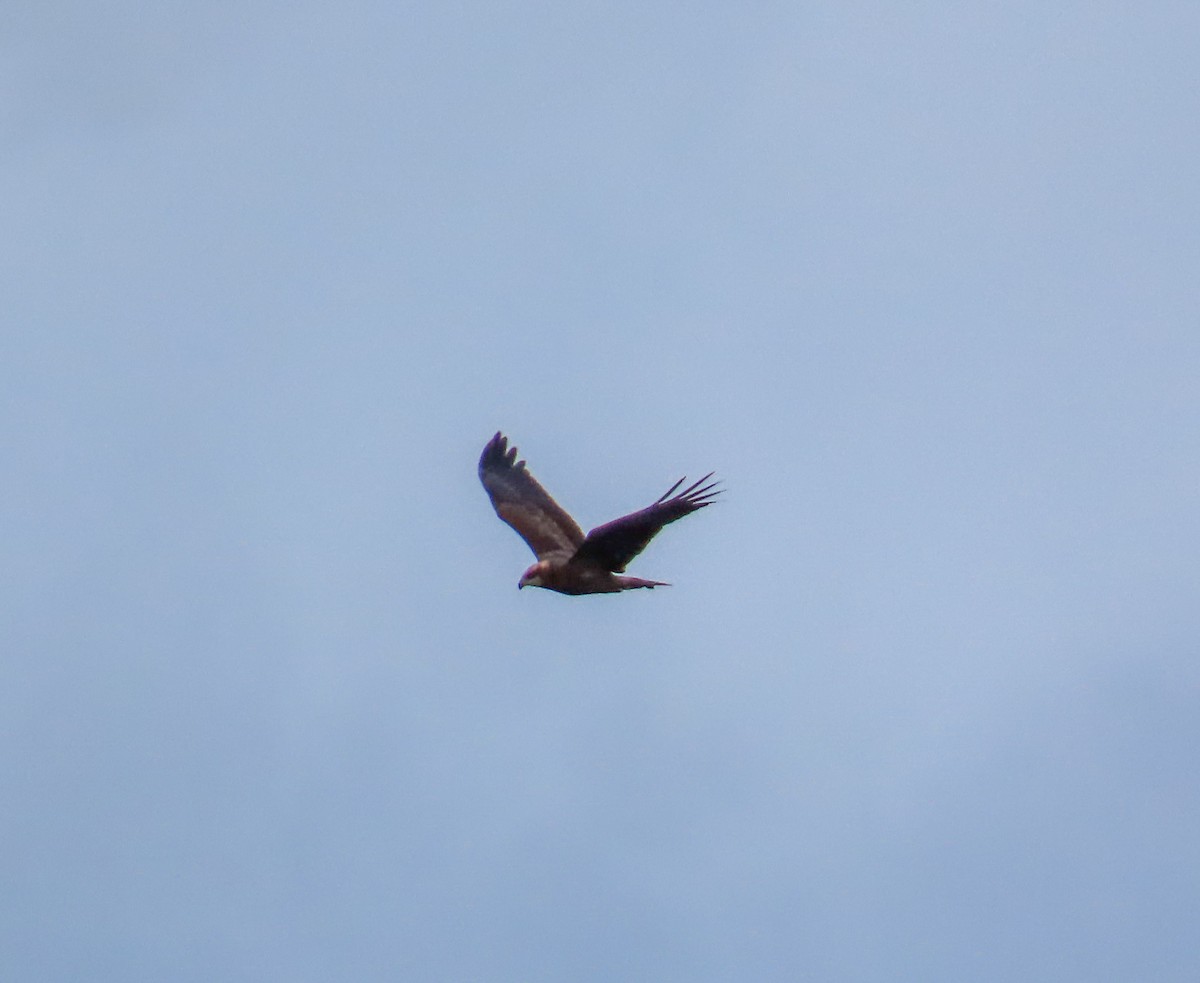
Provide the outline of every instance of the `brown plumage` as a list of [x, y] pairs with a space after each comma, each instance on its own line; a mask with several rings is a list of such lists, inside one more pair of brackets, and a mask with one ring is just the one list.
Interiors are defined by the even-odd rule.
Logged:
[[710, 504], [720, 491], [708, 475], [676, 494], [685, 479], [681, 479], [652, 505], [597, 527], [585, 536], [577, 523], [567, 514], [529, 473], [524, 460], [517, 461], [517, 448], [509, 448], [507, 438], [498, 431], [485, 447], [479, 461], [479, 477], [499, 517], [512, 527], [528, 544], [539, 560], [525, 571], [518, 586], [536, 586], [571, 595], [612, 592], [669, 585], [663, 582], [621, 575], [629, 564], [664, 526]]

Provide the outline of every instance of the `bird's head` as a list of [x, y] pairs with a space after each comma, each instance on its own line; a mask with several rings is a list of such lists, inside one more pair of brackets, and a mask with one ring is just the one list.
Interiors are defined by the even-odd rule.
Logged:
[[543, 586], [542, 574], [546, 567], [546, 561], [539, 561], [527, 569], [522, 576], [518, 584], [519, 589], [528, 586], [539, 587]]

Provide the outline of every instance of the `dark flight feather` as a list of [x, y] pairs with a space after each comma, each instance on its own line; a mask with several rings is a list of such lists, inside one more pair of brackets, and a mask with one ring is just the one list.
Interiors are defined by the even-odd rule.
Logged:
[[712, 477], [710, 473], [673, 497], [669, 497], [687, 478], [680, 479], [657, 501], [648, 507], [604, 524], [590, 531], [573, 557], [571, 562], [593, 562], [612, 572], [623, 573], [629, 562], [644, 550], [654, 536], [666, 525], [710, 504], [721, 491], [717, 486], [718, 482], [705, 483]]

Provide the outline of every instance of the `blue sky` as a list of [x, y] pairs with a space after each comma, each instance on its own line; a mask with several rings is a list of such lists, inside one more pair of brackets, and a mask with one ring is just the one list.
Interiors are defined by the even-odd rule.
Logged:
[[[487, 4], [402, 4], [165, 6], [20, 3], [5, 15], [0, 369], [4, 547], [0, 740], [0, 976], [71, 980], [1196, 980], [1200, 891], [1200, 613], [1200, 252], [1198, 12], [1193, 4]], [[514, 589], [531, 554], [493, 514], [474, 474], [479, 450], [499, 427], [585, 529], [649, 503], [679, 476], [717, 470], [729, 489], [721, 504], [669, 528], [630, 569], [673, 588], [591, 599]]]

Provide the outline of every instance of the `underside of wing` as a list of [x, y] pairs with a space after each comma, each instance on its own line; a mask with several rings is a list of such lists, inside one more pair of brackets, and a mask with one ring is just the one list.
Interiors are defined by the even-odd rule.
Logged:
[[584, 540], [582, 530], [529, 473], [523, 460], [518, 461], [516, 447], [509, 448], [507, 438], [498, 431], [484, 449], [479, 462], [479, 477], [490, 498], [497, 515], [521, 536], [540, 560], [553, 555], [572, 556]]
[[648, 544], [653, 537], [666, 525], [710, 504], [721, 491], [716, 486], [718, 482], [710, 482], [711, 473], [681, 492], [674, 494], [686, 479], [680, 479], [653, 505], [600, 526], [590, 531], [573, 558], [577, 562], [595, 563], [610, 571], [620, 573]]

